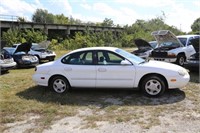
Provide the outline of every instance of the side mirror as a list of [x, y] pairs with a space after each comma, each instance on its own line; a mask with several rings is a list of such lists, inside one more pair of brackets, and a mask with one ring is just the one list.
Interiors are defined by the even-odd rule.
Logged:
[[125, 59], [126, 60], [122, 60], [121, 62], [121, 65], [132, 65], [129, 61]]

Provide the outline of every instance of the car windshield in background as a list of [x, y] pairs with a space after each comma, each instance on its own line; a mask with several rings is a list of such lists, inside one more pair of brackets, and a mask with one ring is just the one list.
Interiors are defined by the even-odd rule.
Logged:
[[160, 44], [160, 47], [179, 47], [181, 45], [175, 42], [164, 42]]
[[135, 56], [135, 55], [121, 49], [116, 49], [115, 52], [116, 52], [129, 60], [134, 63], [135, 63], [139, 64], [145, 61], [145, 60], [137, 56]]
[[149, 44], [155, 49], [157, 45], [157, 42], [155, 41], [149, 42]]
[[187, 38], [178, 38], [181, 43], [185, 46], [186, 46]]
[[36, 50], [34, 49], [39, 49], [44, 48], [39, 45], [34, 43], [33, 42], [31, 49]]
[[5, 48], [7, 52], [8, 50], [9, 54], [13, 55], [13, 54], [15, 50], [15, 48]]

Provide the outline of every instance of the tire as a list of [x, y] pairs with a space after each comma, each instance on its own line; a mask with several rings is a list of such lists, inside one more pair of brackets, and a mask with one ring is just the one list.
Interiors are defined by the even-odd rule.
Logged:
[[185, 62], [186, 59], [184, 55], [181, 54], [177, 56], [176, 64], [177, 64], [181, 66], [183, 66]]
[[61, 94], [67, 92], [68, 91], [70, 87], [69, 82], [66, 80], [67, 79], [61, 76], [57, 76], [53, 78], [50, 82], [50, 88], [57, 93]]
[[166, 85], [164, 81], [164, 80], [157, 76], [149, 76], [147, 77], [142, 81], [141, 88], [143, 92], [146, 96], [153, 97], [161, 96], [165, 91], [166, 89]]

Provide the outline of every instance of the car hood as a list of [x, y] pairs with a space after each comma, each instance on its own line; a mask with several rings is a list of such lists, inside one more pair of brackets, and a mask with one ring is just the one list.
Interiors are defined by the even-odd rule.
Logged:
[[181, 45], [179, 46], [184, 46], [172, 32], [168, 30], [158, 30], [160, 31], [155, 31], [150, 34], [153, 35], [157, 42], [158, 42], [158, 46], [161, 46], [159, 45], [165, 42], [171, 42]]
[[32, 45], [33, 44], [29, 43], [25, 42], [27, 43], [23, 43], [17, 46], [15, 52], [13, 53], [22, 52], [28, 53], [28, 50], [29, 52]]
[[197, 38], [190, 40], [196, 52], [199, 52], [199, 50], [200, 38]]
[[135, 39], [134, 42], [138, 48], [139, 49], [146, 47], [151, 48], [153, 48], [148, 42], [142, 39]]
[[172, 64], [172, 63], [157, 61], [151, 60], [145, 63], [141, 64], [141, 66], [145, 67], [152, 68], [152, 70], [165, 69], [169, 70], [176, 71], [183, 69], [184, 69], [184, 68], [175, 64]]

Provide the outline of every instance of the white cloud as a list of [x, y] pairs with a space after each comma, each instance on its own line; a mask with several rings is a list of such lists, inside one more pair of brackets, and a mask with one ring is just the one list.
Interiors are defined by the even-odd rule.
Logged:
[[172, 0], [116, 0], [115, 2], [123, 4], [129, 4], [138, 6], [143, 7], [162, 7], [170, 5], [174, 3], [174, 1]]
[[43, 1], [49, 4], [48, 11], [54, 14], [59, 14], [63, 13], [63, 14], [67, 15], [67, 16], [72, 14], [72, 8], [68, 1], [69, 0], [51, 0], [47, 1]]
[[168, 17], [167, 15], [166, 23], [170, 25], [176, 26], [177, 28], [182, 30], [183, 31], [187, 32], [191, 31], [191, 27], [190, 27], [194, 21], [196, 19], [200, 16], [199, 15], [196, 11], [191, 11], [193, 10], [189, 9], [182, 4], [175, 4], [177, 5], [172, 5], [171, 10], [169, 13]]
[[200, 1], [193, 1], [193, 3], [192, 1], [193, 5], [199, 8], [200, 8]]
[[87, 0], [82, 0], [81, 4], [79, 5], [82, 7], [87, 10], [91, 10], [92, 8], [93, 7], [89, 5], [86, 1]]

